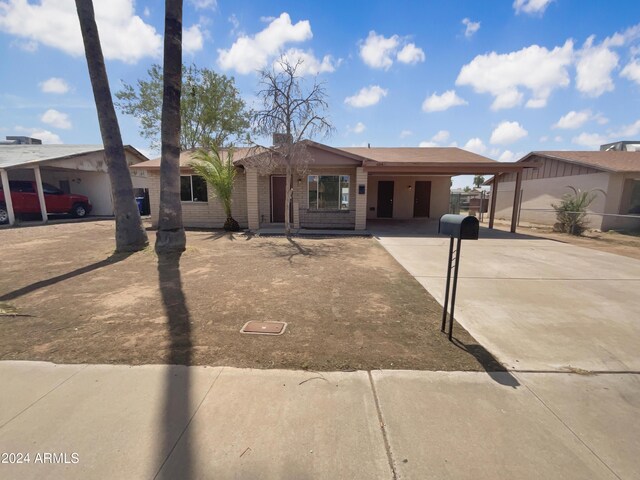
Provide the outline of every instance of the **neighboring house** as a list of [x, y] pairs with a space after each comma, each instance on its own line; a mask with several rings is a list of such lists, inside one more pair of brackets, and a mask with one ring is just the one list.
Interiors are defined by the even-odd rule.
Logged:
[[[590, 227], [603, 230], [616, 229], [640, 229], [640, 191], [640, 151], [626, 150], [626, 144], [640, 144], [640, 142], [619, 142], [603, 146], [608, 150], [594, 151], [545, 151], [531, 152], [518, 162], [536, 161], [542, 164], [539, 169], [525, 171], [521, 184], [520, 221], [551, 225], [556, 222], [555, 213], [550, 205], [559, 203], [564, 194], [571, 193], [570, 186], [583, 191], [597, 189], [603, 190], [607, 194], [597, 193], [595, 201], [588, 207]], [[496, 202], [496, 218], [512, 219], [511, 201], [516, 184], [516, 179], [512, 174], [506, 173], [498, 176], [497, 190], [492, 177], [487, 183], [492, 185], [492, 191], [497, 191]]]
[[[0, 174], [2, 178], [3, 190], [8, 191], [8, 181], [23, 180], [35, 181], [42, 188], [43, 183], [50, 184], [66, 193], [80, 194], [88, 197], [93, 207], [91, 214], [99, 216], [112, 216], [114, 211], [110, 180], [108, 175], [103, 145], [46, 145], [38, 144], [36, 139], [27, 139], [31, 142], [24, 141], [19, 144], [0, 144]], [[148, 161], [147, 157], [131, 146], [125, 146], [126, 159], [130, 166], [139, 163]], [[142, 191], [148, 188], [145, 170], [132, 170], [133, 187]], [[46, 211], [42, 211], [43, 219], [46, 219]]]
[[[501, 163], [458, 148], [370, 148], [366, 147], [336, 148], [319, 143], [305, 140], [306, 154], [310, 161], [304, 175], [296, 175], [294, 179], [291, 218], [294, 228], [365, 230], [368, 220], [387, 219], [438, 218], [449, 211], [450, 181], [452, 175], [467, 174], [493, 174], [501, 172], [519, 172], [532, 167], [528, 164]], [[257, 230], [261, 227], [284, 224], [285, 177], [281, 168], [265, 171], [262, 160], [266, 154], [255, 149], [239, 148], [234, 152], [234, 163], [238, 170], [233, 198], [233, 215], [242, 227]], [[189, 167], [194, 151], [185, 151], [180, 157], [183, 224], [187, 227], [221, 228], [225, 220], [222, 207], [202, 178], [195, 176]], [[149, 179], [152, 224], [157, 226], [159, 207], [160, 171], [160, 158], [134, 166], [132, 170], [146, 170]]]

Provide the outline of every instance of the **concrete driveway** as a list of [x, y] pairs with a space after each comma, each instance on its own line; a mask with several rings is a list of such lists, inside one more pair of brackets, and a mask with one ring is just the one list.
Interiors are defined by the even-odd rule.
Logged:
[[[593, 372], [640, 372], [640, 357], [638, 346], [640, 335], [640, 261], [633, 259], [550, 240], [482, 228], [479, 241], [463, 241], [459, 277], [456, 319], [509, 369], [524, 371], [558, 371], [585, 370]], [[372, 222], [367, 226], [388, 252], [416, 278], [439, 302], [443, 302], [449, 239], [437, 236], [437, 222]]]

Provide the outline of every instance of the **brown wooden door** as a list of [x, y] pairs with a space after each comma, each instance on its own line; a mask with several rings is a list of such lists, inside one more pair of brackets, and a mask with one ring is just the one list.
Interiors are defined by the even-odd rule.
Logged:
[[415, 181], [414, 208], [413, 217], [430, 217], [430, 207], [431, 185], [431, 181]]
[[377, 209], [377, 218], [392, 218], [393, 216], [394, 181], [379, 181], [378, 184]]
[[271, 176], [271, 223], [285, 223], [285, 214], [286, 180], [286, 176]]

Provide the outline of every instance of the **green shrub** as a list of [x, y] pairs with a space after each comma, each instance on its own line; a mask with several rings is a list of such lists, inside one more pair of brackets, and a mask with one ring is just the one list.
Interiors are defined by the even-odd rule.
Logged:
[[604, 195], [607, 193], [600, 189], [582, 191], [571, 186], [566, 187], [571, 189], [573, 193], [568, 193], [563, 196], [560, 203], [551, 205], [556, 212], [557, 221], [555, 228], [562, 232], [574, 235], [581, 235], [588, 228], [587, 209], [596, 198], [599, 191]]

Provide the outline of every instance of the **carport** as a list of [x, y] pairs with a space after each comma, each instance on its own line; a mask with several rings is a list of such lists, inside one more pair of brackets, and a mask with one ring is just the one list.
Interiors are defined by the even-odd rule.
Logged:
[[[51, 145], [27, 144], [25, 145], [0, 145], [0, 176], [4, 193], [10, 191], [10, 181], [35, 181], [37, 195], [42, 223], [47, 222], [48, 216], [43, 185], [48, 182], [66, 193], [80, 194], [89, 197], [93, 207], [93, 214], [100, 216], [113, 216], [113, 202], [103, 145]], [[128, 165], [139, 163], [148, 160], [144, 155], [131, 146], [124, 146]], [[132, 171], [133, 188], [148, 189], [145, 171]], [[4, 194], [9, 225], [15, 224], [16, 212], [10, 195]]]

